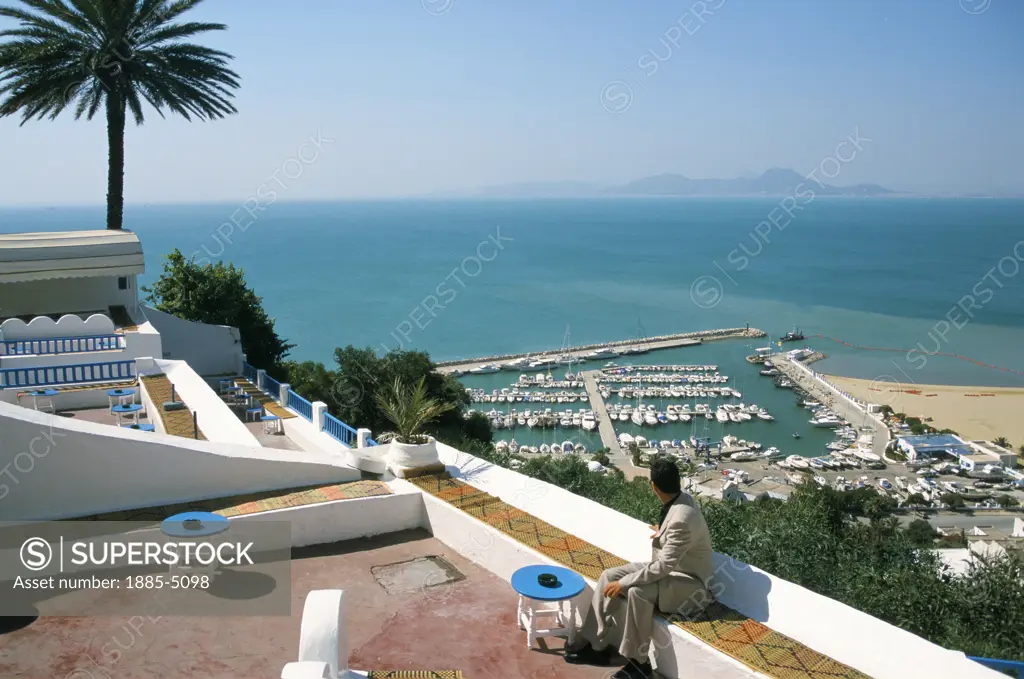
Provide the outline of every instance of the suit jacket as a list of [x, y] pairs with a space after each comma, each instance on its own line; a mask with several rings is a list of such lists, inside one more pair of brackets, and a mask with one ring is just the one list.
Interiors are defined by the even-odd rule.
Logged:
[[695, 580], [704, 588], [709, 588], [713, 571], [712, 560], [713, 552], [708, 528], [700, 509], [689, 494], [682, 492], [669, 509], [668, 513], [659, 530], [652, 541], [652, 560], [638, 570], [623, 577], [619, 582], [625, 588], [655, 583], [667, 579], [674, 581], [683, 580]]

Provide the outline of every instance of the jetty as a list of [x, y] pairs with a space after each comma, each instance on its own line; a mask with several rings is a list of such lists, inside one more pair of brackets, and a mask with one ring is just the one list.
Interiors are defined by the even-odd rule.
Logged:
[[583, 378], [590, 402], [598, 423], [598, 428], [603, 446], [608, 448], [610, 461], [617, 467], [625, 470], [631, 462], [628, 457], [622, 451], [604, 400], [601, 394], [595, 377], [600, 374], [600, 370], [582, 372]]
[[436, 363], [438, 372], [467, 371], [483, 365], [528, 357], [539, 359], [554, 358], [567, 353], [581, 359], [587, 352], [606, 347], [641, 347], [647, 350], [663, 349], [699, 345], [708, 341], [743, 338], [758, 338], [765, 337], [766, 333], [759, 329], [747, 327], [700, 331], [636, 339], [619, 340], [572, 347], [569, 351], [564, 347], [545, 351], [498, 355], [467, 359], [460, 359]]

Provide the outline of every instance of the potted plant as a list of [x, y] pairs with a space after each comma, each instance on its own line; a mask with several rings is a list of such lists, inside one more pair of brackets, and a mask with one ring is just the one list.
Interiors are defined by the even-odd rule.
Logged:
[[386, 418], [394, 425], [394, 431], [384, 433], [378, 437], [378, 441], [391, 443], [384, 460], [396, 475], [403, 476], [405, 471], [439, 464], [435, 438], [423, 433], [424, 427], [455, 407], [453, 403], [445, 403], [427, 396], [425, 380], [423, 376], [413, 388], [406, 386], [400, 378], [396, 378], [391, 388], [377, 396], [377, 402]]

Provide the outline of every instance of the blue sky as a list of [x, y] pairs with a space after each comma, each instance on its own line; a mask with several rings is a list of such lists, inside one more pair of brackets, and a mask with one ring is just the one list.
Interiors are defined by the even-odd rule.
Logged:
[[[241, 201], [272, 177], [290, 175], [282, 200], [418, 195], [515, 182], [575, 180], [614, 183], [668, 171], [695, 177], [730, 177], [782, 166], [809, 173], [854, 132], [870, 140], [832, 183], [876, 182], [895, 189], [927, 192], [1024, 191], [1024, 3], [1013, 0], [723, 0], [664, 2], [585, 0], [486, 2], [482, 0], [288, 0], [209, 0], [193, 15], [229, 24], [230, 30], [205, 41], [236, 55], [235, 68], [244, 80], [236, 102], [241, 114], [210, 125], [151, 115], [145, 126], [127, 130], [126, 196], [129, 203]], [[0, 119], [0, 152], [6, 163], [0, 183], [0, 205], [102, 203], [105, 193], [106, 142], [103, 122], [76, 122], [66, 114], [53, 123]], [[301, 151], [309, 164], [287, 164], [303, 143], [316, 136], [334, 141]]]

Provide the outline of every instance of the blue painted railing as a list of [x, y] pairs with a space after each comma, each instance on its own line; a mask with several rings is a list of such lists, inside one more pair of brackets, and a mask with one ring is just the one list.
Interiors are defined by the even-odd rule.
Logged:
[[293, 391], [290, 388], [287, 393], [287, 401], [284, 405], [297, 412], [308, 420], [312, 422], [312, 404], [310, 402]]
[[1024, 662], [1004, 660], [967, 656], [972, 660], [992, 669], [1003, 672], [1007, 671], [1016, 673], [1017, 679], [1024, 679]]
[[258, 372], [256, 368], [247, 363], [243, 363], [243, 377], [244, 377], [254, 384], [256, 384], [258, 379]]
[[328, 413], [324, 413], [323, 431], [327, 433], [341, 443], [350, 447], [355, 447], [357, 443], [358, 435], [357, 431], [348, 425]]
[[48, 355], [68, 353], [77, 353], [122, 350], [125, 346], [124, 336], [115, 334], [90, 336], [10, 340], [0, 340], [0, 355]]
[[273, 399], [279, 399], [280, 391], [280, 382], [272, 378], [268, 375], [264, 375], [263, 385], [261, 386], [262, 390], [270, 395]]
[[0, 388], [53, 386], [132, 379], [135, 377], [135, 360], [99, 363], [31, 368], [20, 368], [0, 369]]
[[375, 446], [379, 445], [377, 441], [372, 438], [367, 437], [367, 446]]

